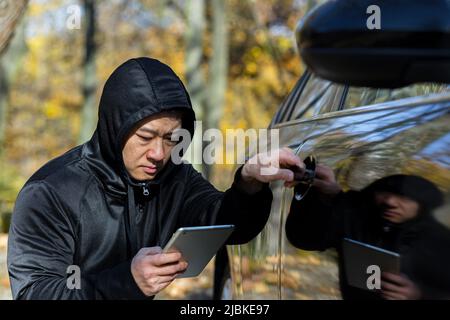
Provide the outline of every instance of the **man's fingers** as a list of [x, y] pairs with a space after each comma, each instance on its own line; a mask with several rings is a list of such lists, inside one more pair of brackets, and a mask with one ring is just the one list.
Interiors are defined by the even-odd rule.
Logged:
[[176, 274], [170, 275], [164, 275], [158, 276], [156, 281], [160, 284], [169, 283], [173, 281], [176, 277], [178, 274], [177, 272]]
[[270, 165], [276, 167], [290, 167], [294, 166], [301, 170], [304, 169], [305, 166], [298, 156], [296, 156], [290, 148], [286, 147], [281, 149], [276, 150], [269, 153], [262, 153], [258, 154], [257, 159], [258, 165], [268, 166]]
[[158, 254], [162, 252], [162, 248], [158, 246], [154, 246], [156, 247], [146, 247], [142, 248], [139, 250], [139, 254], [148, 255], [153, 255]]
[[155, 266], [161, 266], [174, 263], [179, 262], [182, 257], [181, 253], [179, 252], [175, 252], [171, 253], [163, 253], [156, 255], [150, 255], [146, 257], [148, 263], [149, 263]]
[[421, 295], [420, 289], [405, 275], [402, 274], [400, 275], [389, 273], [382, 273], [382, 279], [381, 283], [382, 289], [383, 294], [386, 294], [397, 297], [398, 296], [402, 299], [419, 299]]
[[[256, 180], [264, 183], [277, 180], [281, 180], [290, 182], [294, 180], [294, 177], [298, 177], [303, 176], [305, 169], [305, 164], [300, 159], [290, 148], [287, 147], [267, 153], [260, 153], [250, 159], [244, 167], [245, 171], [245, 176], [253, 177]], [[244, 170], [242, 172], [244, 176]]]
[[323, 180], [318, 179], [314, 179], [312, 185], [315, 187], [319, 188], [319, 190], [326, 188], [329, 184], [329, 183]]
[[382, 279], [385, 280], [386, 280], [394, 284], [401, 286], [405, 286], [409, 283], [407, 279], [404, 276], [386, 272], [382, 273]]
[[187, 269], [188, 263], [186, 262], [181, 262], [179, 263], [178, 263], [162, 267], [159, 268], [158, 271], [157, 271], [160, 276], [171, 276], [176, 275], [183, 272]]
[[279, 162], [281, 167], [284, 167], [295, 166], [301, 170], [304, 170], [305, 166], [298, 156], [293, 153], [291, 149], [287, 148], [284, 148], [280, 150], [279, 157]]
[[383, 292], [398, 293], [403, 293], [403, 288], [397, 285], [390, 283], [386, 281], [381, 281], [381, 288]]
[[316, 178], [324, 180], [329, 180], [333, 178], [334, 174], [334, 173], [331, 168], [328, 167], [317, 163], [315, 173]]
[[294, 180], [294, 174], [291, 170], [287, 169], [283, 169], [272, 167], [270, 168], [268, 168], [267, 172], [270, 172], [270, 175], [267, 175], [269, 181], [282, 180], [290, 182]]

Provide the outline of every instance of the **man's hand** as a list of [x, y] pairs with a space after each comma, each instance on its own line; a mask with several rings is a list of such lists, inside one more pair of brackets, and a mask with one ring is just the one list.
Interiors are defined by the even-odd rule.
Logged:
[[249, 159], [242, 169], [241, 174], [242, 178], [240, 182], [240, 189], [250, 194], [255, 193], [262, 189], [264, 183], [266, 183], [277, 180], [285, 180], [285, 186], [291, 187], [290, 182], [294, 182], [294, 175], [301, 175], [304, 173], [305, 167], [304, 163], [294, 153], [290, 148], [286, 147], [270, 153], [261, 153], [256, 155]]
[[162, 249], [159, 247], [147, 247], [140, 250], [133, 259], [131, 265], [131, 272], [136, 283], [143, 293], [147, 296], [155, 295], [169, 285], [177, 275], [185, 271], [188, 264], [183, 260], [180, 252], [162, 253]]
[[324, 165], [318, 164], [316, 167], [315, 177], [312, 185], [321, 193], [325, 195], [333, 197], [342, 191], [339, 185], [336, 180], [335, 174], [331, 168]]
[[381, 295], [384, 299], [391, 300], [416, 300], [421, 298], [421, 293], [419, 288], [405, 275], [399, 275], [391, 273], [382, 273], [381, 286]]

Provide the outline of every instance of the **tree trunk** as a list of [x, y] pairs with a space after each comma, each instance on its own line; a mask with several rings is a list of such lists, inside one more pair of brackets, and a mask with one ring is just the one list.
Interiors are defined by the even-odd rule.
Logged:
[[6, 70], [5, 65], [4, 59], [2, 59], [0, 63], [0, 160], [2, 164], [4, 163], [3, 158], [4, 142], [6, 123], [7, 110], [8, 106], [9, 94], [9, 85], [10, 85]]
[[28, 0], [1, 0], [0, 3], [0, 56], [7, 47], [9, 42], [14, 35], [14, 30], [18, 22], [26, 10]]
[[22, 65], [22, 60], [25, 55], [27, 50], [25, 40], [25, 24], [23, 19], [18, 26], [15, 34], [8, 48], [0, 59], [0, 160], [3, 164], [3, 156], [5, 132], [6, 128], [9, 99], [9, 93], [10, 85], [13, 81]]
[[[205, 5], [204, 0], [188, 0], [186, 4], [186, 24], [185, 43], [186, 47], [185, 66], [186, 81], [192, 104], [196, 113], [197, 120], [204, 120], [204, 79], [201, 68], [202, 66], [203, 44], [203, 37], [205, 26]], [[206, 178], [204, 170], [203, 172], [202, 157], [202, 136], [200, 130], [197, 130], [192, 142], [187, 160], [191, 162], [198, 171], [202, 172]]]
[[85, 30], [85, 55], [83, 65], [84, 70], [83, 89], [83, 104], [81, 116], [81, 122], [79, 138], [79, 143], [83, 143], [90, 139], [95, 129], [97, 118], [96, 89], [97, 89], [96, 68], [95, 64], [96, 52], [96, 45], [95, 41], [96, 29], [96, 7], [95, 0], [84, 0]]
[[[16, 33], [11, 40], [7, 49], [3, 53], [0, 59], [0, 188], [2, 192], [10, 188], [11, 181], [7, 180], [6, 168], [5, 139], [8, 112], [10, 101], [10, 87], [19, 71], [22, 66], [22, 61], [26, 53], [27, 49], [25, 41], [25, 24], [22, 19], [16, 30]], [[0, 219], [4, 219], [3, 213], [10, 208], [12, 199], [0, 198]], [[7, 227], [9, 224], [4, 221], [0, 221], [3, 228]]]
[[[219, 128], [220, 119], [222, 117], [227, 84], [229, 53], [228, 28], [227, 23], [227, 6], [225, 0], [212, 0], [212, 49], [213, 53], [209, 64], [208, 87], [208, 95], [206, 98], [205, 119], [207, 128]], [[213, 166], [205, 166], [204, 173], [209, 178], [212, 174]]]

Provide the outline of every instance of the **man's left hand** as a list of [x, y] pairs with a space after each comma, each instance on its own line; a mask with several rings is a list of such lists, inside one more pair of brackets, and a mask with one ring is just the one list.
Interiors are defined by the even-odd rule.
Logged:
[[421, 293], [419, 288], [405, 275], [401, 274], [401, 275], [390, 273], [383, 273], [381, 281], [381, 294], [384, 299], [391, 300], [417, 300], [421, 298]]

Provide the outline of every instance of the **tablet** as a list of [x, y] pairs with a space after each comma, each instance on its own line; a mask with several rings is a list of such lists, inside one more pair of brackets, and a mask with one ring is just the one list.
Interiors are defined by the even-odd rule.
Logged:
[[181, 278], [194, 277], [199, 275], [216, 253], [224, 244], [231, 234], [234, 228], [234, 225], [216, 225], [214, 226], [188, 227], [180, 228], [175, 232], [170, 240], [164, 247], [163, 252], [171, 252], [171, 250], [176, 249], [181, 252], [183, 257], [188, 263], [188, 267], [185, 272], [177, 276], [177, 278]]
[[368, 271], [368, 267], [374, 265], [379, 267], [381, 272], [388, 272], [398, 274], [400, 273], [400, 254], [361, 242], [346, 238], [344, 238], [343, 243], [344, 266], [348, 285], [367, 290], [369, 290], [367, 283], [368, 278], [373, 274], [373, 270]]

